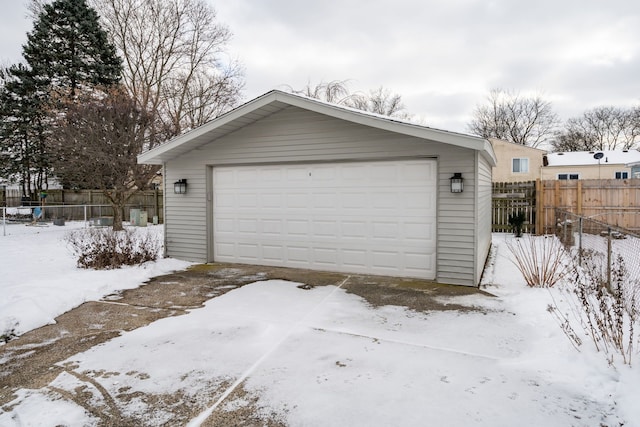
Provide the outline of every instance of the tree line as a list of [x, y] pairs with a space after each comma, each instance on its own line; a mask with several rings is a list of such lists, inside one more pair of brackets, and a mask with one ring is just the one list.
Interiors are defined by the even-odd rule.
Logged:
[[[158, 171], [158, 166], [138, 165], [135, 156], [238, 105], [244, 83], [242, 65], [226, 55], [226, 45], [230, 38], [230, 30], [216, 20], [215, 10], [204, 0], [56, 0], [52, 2], [32, 0], [29, 7], [35, 21], [22, 51], [23, 61], [0, 70], [0, 177], [10, 178], [19, 184], [24, 198], [36, 199], [54, 177], [67, 188], [100, 189], [111, 202], [117, 216], [128, 199], [135, 191], [148, 188]], [[115, 228], [120, 228], [122, 217], [113, 219]]]
[[[231, 31], [217, 20], [215, 11], [206, 0], [30, 0], [29, 7], [34, 23], [22, 52], [23, 62], [0, 69], [0, 177], [19, 183], [23, 197], [33, 200], [55, 179], [66, 188], [101, 189], [118, 213], [134, 192], [148, 188], [158, 172], [158, 166], [137, 165], [136, 156], [142, 152], [203, 124], [237, 106], [241, 102], [244, 77], [242, 65], [228, 54], [227, 45], [231, 38]], [[510, 91], [493, 89], [484, 103], [477, 105], [468, 127], [470, 133], [487, 138], [492, 137], [535, 147], [545, 144], [557, 151], [623, 149], [636, 148], [640, 137], [640, 108], [597, 107], [562, 124], [550, 103], [542, 95], [526, 96]], [[347, 79], [309, 84], [300, 89], [287, 88], [293, 93], [381, 115], [410, 120], [401, 96], [383, 87], [363, 92], [351, 92]], [[122, 218], [113, 218], [117, 228]]]
[[516, 92], [500, 89], [492, 89], [485, 102], [476, 106], [472, 119], [468, 125], [468, 132], [487, 138], [496, 138], [532, 147], [545, 146], [556, 152], [575, 151], [613, 150], [618, 149], [626, 150], [638, 148], [640, 140], [640, 106], [626, 108], [611, 106], [600, 106], [585, 111], [582, 115], [570, 118], [563, 124], [553, 110], [551, 102], [547, 100], [540, 94], [529, 96], [523, 96]]
[[[121, 228], [120, 209], [136, 191], [148, 188], [160, 168], [154, 166], [137, 164], [136, 155], [229, 111], [240, 103], [244, 79], [242, 65], [227, 54], [226, 47], [231, 37], [230, 29], [216, 20], [215, 10], [205, 0], [32, 0], [28, 6], [34, 22], [23, 49], [23, 62], [0, 70], [0, 176], [18, 183], [24, 197], [33, 200], [55, 180], [66, 188], [101, 189], [115, 209], [114, 228]], [[333, 81], [299, 89], [288, 88], [292, 92], [384, 115], [405, 116], [401, 97], [381, 87], [368, 93], [351, 92], [346, 81]]]

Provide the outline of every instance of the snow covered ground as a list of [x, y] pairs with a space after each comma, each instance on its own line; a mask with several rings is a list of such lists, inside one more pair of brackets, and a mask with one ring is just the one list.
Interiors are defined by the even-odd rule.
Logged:
[[[84, 227], [84, 222], [67, 222], [65, 226], [12, 224], [2, 225], [0, 220], [0, 336], [12, 330], [19, 335], [25, 332], [53, 322], [55, 317], [89, 300], [96, 300], [116, 290], [134, 288], [152, 277], [176, 270], [186, 268], [190, 263], [173, 259], [164, 259], [138, 267], [129, 267], [117, 270], [97, 271], [76, 268], [76, 261], [63, 239], [71, 230]], [[161, 239], [162, 226], [151, 226], [141, 230], [157, 234]]]
[[[76, 372], [94, 372], [94, 378], [112, 396], [124, 389], [131, 393], [173, 394], [204, 402], [211, 384], [224, 384], [225, 393], [190, 424], [197, 427], [212, 410], [232, 409], [249, 403], [232, 395], [239, 386], [258, 399], [258, 407], [292, 426], [412, 426], [435, 425], [460, 426], [640, 426], [638, 369], [620, 365], [611, 368], [587, 340], [577, 353], [546, 309], [553, 296], [561, 302], [561, 295], [542, 289], [529, 289], [512, 262], [505, 241], [512, 236], [495, 234], [493, 260], [485, 275], [486, 290], [498, 296], [457, 297], [455, 302], [482, 307], [483, 311], [418, 313], [396, 305], [376, 308], [336, 285], [303, 290], [295, 283], [276, 280], [255, 283], [228, 292], [187, 315], [163, 319], [69, 358]], [[59, 239], [69, 227], [23, 227], [7, 236], [0, 236], [0, 265], [2, 269], [0, 317], [5, 324], [17, 323], [20, 332], [50, 321], [56, 315], [83, 301], [142, 283], [147, 277], [188, 265], [174, 260], [163, 260], [138, 268], [101, 272], [79, 270]], [[0, 413], [0, 426], [92, 425], [96, 420], [81, 408], [37, 390], [22, 390], [9, 412]], [[144, 400], [131, 399], [121, 409], [125, 415], [147, 415], [148, 425], [160, 425], [171, 416], [161, 411], [150, 412]], [[51, 384], [61, 390], [75, 390], [79, 378], [62, 373]]]

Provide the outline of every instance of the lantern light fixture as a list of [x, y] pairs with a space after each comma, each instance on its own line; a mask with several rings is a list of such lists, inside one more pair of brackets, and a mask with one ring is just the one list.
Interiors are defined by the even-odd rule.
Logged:
[[462, 193], [463, 191], [464, 186], [463, 182], [464, 180], [461, 173], [456, 172], [450, 179], [451, 191], [453, 193]]
[[179, 179], [178, 181], [174, 182], [174, 193], [177, 194], [186, 194], [187, 190], [187, 180], [185, 179]]

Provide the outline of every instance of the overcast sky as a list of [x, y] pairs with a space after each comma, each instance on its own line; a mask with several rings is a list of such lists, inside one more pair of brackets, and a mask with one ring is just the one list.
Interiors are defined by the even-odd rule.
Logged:
[[[474, 107], [485, 100], [490, 88], [504, 88], [527, 94], [542, 92], [563, 119], [581, 114], [584, 110], [601, 105], [631, 106], [640, 104], [640, 1], [636, 0], [385, 0], [211, 0], [218, 13], [219, 20], [230, 28], [234, 35], [228, 50], [244, 64], [246, 71], [245, 101], [285, 85], [302, 88], [310, 81], [350, 80], [352, 90], [366, 91], [382, 86], [402, 96], [407, 112], [416, 115], [427, 125], [447, 130], [465, 132]], [[0, 60], [5, 64], [20, 61], [21, 48], [32, 23], [26, 17], [26, 0], [1, 0], [0, 29]]]

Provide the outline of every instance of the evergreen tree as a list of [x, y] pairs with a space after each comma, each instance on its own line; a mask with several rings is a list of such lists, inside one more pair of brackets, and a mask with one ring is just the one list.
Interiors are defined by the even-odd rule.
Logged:
[[38, 89], [38, 85], [30, 72], [24, 65], [20, 64], [0, 71], [0, 77], [3, 83], [0, 94], [0, 176], [17, 182], [20, 186], [23, 197], [34, 199], [37, 191], [48, 186], [47, 178], [50, 172], [49, 159], [46, 140], [47, 130], [50, 120], [46, 112], [46, 105], [47, 93]]
[[44, 5], [35, 19], [33, 31], [27, 34], [27, 42], [23, 47], [23, 55], [27, 65], [15, 65], [0, 71], [1, 86], [0, 91], [0, 176], [21, 184], [23, 197], [34, 198], [34, 194], [48, 187], [48, 178], [51, 174], [51, 160], [56, 154], [48, 140], [56, 124], [65, 113], [65, 109], [84, 92], [105, 91], [120, 81], [122, 65], [115, 48], [100, 25], [98, 14], [83, 0], [56, 0], [50, 4]]
[[62, 89], [73, 97], [81, 86], [111, 86], [120, 80], [122, 68], [121, 59], [117, 56], [115, 47], [109, 41], [106, 33], [99, 24], [99, 17], [95, 10], [89, 7], [85, 0], [57, 0], [50, 4], [44, 5], [42, 11], [36, 18], [33, 31], [28, 34], [27, 44], [23, 46], [23, 55], [33, 74], [36, 82], [51, 89]]

